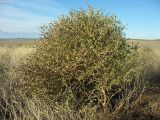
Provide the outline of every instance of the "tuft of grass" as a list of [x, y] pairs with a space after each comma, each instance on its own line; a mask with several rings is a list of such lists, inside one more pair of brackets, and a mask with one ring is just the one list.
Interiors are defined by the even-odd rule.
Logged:
[[140, 64], [142, 64], [144, 68], [143, 70], [143, 74], [146, 80], [150, 82], [151, 83], [155, 83], [160, 84], [160, 54], [159, 49], [152, 49], [145, 47], [141, 49], [141, 53]]

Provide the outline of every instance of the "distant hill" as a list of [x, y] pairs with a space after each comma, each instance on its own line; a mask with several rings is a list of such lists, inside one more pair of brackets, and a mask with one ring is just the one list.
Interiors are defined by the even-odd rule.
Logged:
[[[6, 38], [4, 39], [11, 38], [19, 38], [17, 37], [24, 38], [36, 38], [40, 36], [40, 33], [34, 32], [7, 32], [0, 30], [0, 38]], [[3, 0], [0, 0], [1, 1]]]
[[19, 41], [32, 40], [39, 40], [39, 38], [0, 38], [0, 41]]

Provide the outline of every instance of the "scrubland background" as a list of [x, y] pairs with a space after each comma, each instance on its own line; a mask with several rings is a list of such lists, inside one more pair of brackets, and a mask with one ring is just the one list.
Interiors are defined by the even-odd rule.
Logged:
[[[18, 65], [22, 58], [36, 49], [34, 47], [38, 39], [34, 39], [26, 40], [28, 39], [5, 40], [1, 39], [0, 42], [0, 96], [1, 94], [0, 103], [0, 119], [9, 119], [14, 117], [15, 120], [25, 119], [28, 120], [41, 120], [64, 119], [78, 119], [76, 120], [82, 119], [81, 115], [72, 111], [70, 111], [66, 108], [62, 108], [58, 107], [53, 112], [50, 107], [50, 106], [35, 98], [31, 100], [24, 97], [23, 94], [19, 95], [12, 95], [11, 90], [12, 89], [10, 75], [11, 69]], [[143, 63], [145, 67], [144, 73], [144, 80], [148, 80], [144, 84], [144, 90], [142, 94], [134, 104], [132, 104], [131, 109], [128, 108], [126, 113], [132, 119], [155, 119], [160, 120], [160, 40], [144, 40], [128, 39], [128, 42], [138, 44], [140, 53], [142, 58], [139, 58], [140, 63]], [[16, 101], [16, 98], [21, 96], [23, 100], [26, 105], [24, 107], [21, 103]], [[93, 115], [89, 113], [83, 119], [98, 119]], [[113, 113], [109, 116], [114, 116], [114, 114], [121, 116], [121, 111], [117, 111], [120, 113]], [[100, 119], [104, 119], [108, 118], [102, 114]], [[20, 109], [20, 113], [17, 114], [17, 110], [15, 109]], [[12, 98], [8, 100], [8, 96], [12, 96]], [[88, 112], [86, 109], [86, 113]]]

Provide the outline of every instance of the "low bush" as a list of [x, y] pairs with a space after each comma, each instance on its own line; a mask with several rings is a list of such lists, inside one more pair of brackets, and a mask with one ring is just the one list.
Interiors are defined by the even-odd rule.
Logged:
[[16, 74], [15, 79], [17, 83], [17, 87], [24, 91], [27, 91], [27, 94], [33, 94], [38, 96], [42, 98], [46, 96], [53, 100], [55, 102], [59, 104], [67, 103], [68, 107], [72, 110], [79, 110], [86, 107], [99, 109], [105, 111], [113, 109], [118, 99], [122, 97], [125, 90], [126, 86], [131, 86], [138, 78], [139, 70], [139, 66], [137, 63], [137, 57], [138, 55], [137, 46], [127, 43], [123, 32], [124, 26], [119, 22], [115, 16], [110, 16], [104, 15], [103, 11], [94, 10], [92, 7], [87, 10], [80, 10], [76, 11], [72, 10], [69, 14], [61, 17], [56, 21], [51, 22], [48, 26], [42, 27], [42, 37], [36, 47], [36, 51], [26, 57], [23, 61], [15, 70]]

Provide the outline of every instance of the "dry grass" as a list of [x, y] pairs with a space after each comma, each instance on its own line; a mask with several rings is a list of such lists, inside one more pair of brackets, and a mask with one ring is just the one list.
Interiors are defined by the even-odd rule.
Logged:
[[135, 43], [138, 43], [140, 47], [147, 47], [147, 48], [160, 50], [160, 40], [140, 40], [136, 39], [138, 40], [134, 39], [129, 40]]
[[[142, 58], [140, 58], [141, 62], [145, 66], [144, 75], [146, 80], [149, 80], [148, 84], [146, 87], [145, 91], [141, 91], [141, 93], [137, 92], [140, 86], [136, 86], [132, 91], [129, 91], [129, 94], [122, 98], [119, 103], [116, 107], [116, 110], [110, 113], [104, 112], [98, 112], [93, 109], [84, 108], [83, 111], [78, 111], [80, 112], [70, 110], [68, 106], [67, 102], [63, 104], [64, 107], [58, 105], [50, 101], [51, 104], [48, 104], [34, 96], [33, 98], [29, 98], [12, 86], [12, 80], [10, 74], [10, 70], [19, 63], [19, 60], [34, 50], [32, 47], [23, 45], [17, 47], [16, 45], [11, 47], [3, 46], [0, 47], [0, 86], [0, 119], [3, 120], [7, 119], [9, 120], [13, 119], [14, 120], [64, 120], [62, 119], [69, 120], [95, 120], [99, 119], [104, 120], [129, 119], [131, 120], [140, 119], [144, 120], [149, 119], [153, 120], [160, 119], [160, 80], [160, 53], [158, 48], [153, 49], [153, 44], [152, 48], [148, 48], [142, 49]], [[154, 45], [157, 46], [157, 41]], [[133, 99], [132, 101], [131, 103], [131, 99]]]
[[37, 40], [38, 42], [38, 39], [0, 39], [0, 47], [3, 47], [12, 48], [24, 46], [29, 47], [33, 45]]
[[4, 61], [5, 63], [7, 58], [4, 57], [9, 57], [7, 61], [10, 61], [11, 62], [10, 65], [16, 65], [22, 57], [23, 57], [28, 54], [32, 51], [33, 51], [34, 48], [22, 46], [18, 47], [14, 48], [16, 47], [12, 48], [2, 47], [0, 47], [0, 54], [1, 52], [0, 56], [0, 60]]

